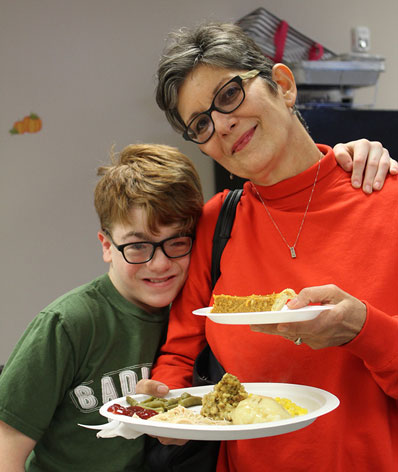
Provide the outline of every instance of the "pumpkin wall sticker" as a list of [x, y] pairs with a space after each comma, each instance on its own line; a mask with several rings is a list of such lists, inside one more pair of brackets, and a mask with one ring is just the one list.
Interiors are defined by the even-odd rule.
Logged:
[[35, 133], [39, 132], [42, 128], [42, 121], [40, 117], [34, 113], [30, 113], [32, 114], [26, 116], [21, 120], [15, 122], [10, 130], [10, 134], [17, 135], [27, 133]]

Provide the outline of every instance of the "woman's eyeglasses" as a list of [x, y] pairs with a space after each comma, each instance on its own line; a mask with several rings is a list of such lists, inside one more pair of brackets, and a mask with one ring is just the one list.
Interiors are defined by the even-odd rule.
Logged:
[[195, 116], [188, 124], [183, 134], [184, 139], [199, 144], [204, 144], [211, 138], [215, 131], [215, 126], [211, 114], [214, 110], [224, 114], [228, 114], [234, 111], [241, 105], [245, 98], [245, 92], [242, 84], [243, 80], [254, 78], [261, 72], [257, 70], [252, 70], [234, 77], [230, 80], [222, 87], [216, 93], [209, 109]]

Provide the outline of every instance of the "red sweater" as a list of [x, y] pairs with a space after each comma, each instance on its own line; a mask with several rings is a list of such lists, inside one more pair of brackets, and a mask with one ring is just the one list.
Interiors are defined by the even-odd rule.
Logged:
[[[226, 371], [235, 375], [243, 382], [283, 382], [310, 385], [330, 391], [340, 399], [340, 407], [303, 429], [284, 435], [253, 440], [229, 441], [222, 443], [217, 471], [223, 472], [307, 471], [322, 472], [373, 471], [394, 472], [398, 471], [398, 302], [396, 286], [398, 278], [398, 195], [397, 177], [389, 177], [382, 191], [369, 196], [352, 188], [349, 175], [337, 166], [332, 150], [326, 146], [318, 146], [326, 156], [322, 159], [318, 180], [309, 209], [296, 249], [297, 258], [293, 259], [250, 184], [246, 183], [238, 208], [231, 238], [224, 251], [221, 262], [221, 276], [213, 292], [239, 295], [264, 294], [290, 287], [299, 292], [303, 287], [333, 283], [367, 304], [367, 319], [361, 331], [355, 339], [343, 346], [314, 350], [305, 345], [297, 346], [281, 337], [252, 332], [249, 327], [216, 324], [206, 318], [193, 315], [192, 310], [211, 305], [210, 273], [212, 236], [224, 194], [218, 194], [207, 203], [199, 225], [187, 283], [172, 308], [167, 340], [152, 376], [174, 388], [191, 386], [193, 360], [204, 344], [205, 336]], [[293, 245], [307, 203], [318, 164], [301, 174], [269, 187], [257, 187], [287, 241]]]

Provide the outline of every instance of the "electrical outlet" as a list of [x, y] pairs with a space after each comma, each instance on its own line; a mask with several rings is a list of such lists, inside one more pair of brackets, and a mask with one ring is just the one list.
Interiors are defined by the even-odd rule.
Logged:
[[370, 31], [368, 27], [364, 26], [358, 26], [351, 29], [351, 48], [352, 52], [366, 52], [366, 53], [370, 51]]

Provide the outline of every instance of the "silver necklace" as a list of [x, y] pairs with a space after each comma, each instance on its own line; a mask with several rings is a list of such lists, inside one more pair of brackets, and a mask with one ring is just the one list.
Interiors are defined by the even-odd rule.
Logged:
[[251, 183], [257, 194], [257, 195], [265, 209], [268, 215], [279, 234], [286, 245], [289, 249], [293, 259], [297, 257], [295, 249], [296, 246], [303, 227], [304, 223], [309, 207], [315, 188], [317, 181], [320, 168], [321, 160], [321, 154], [318, 162], [318, 166], [315, 178], [310, 195], [300, 226], [294, 243], [291, 247], [288, 243], [286, 239], [279, 228], [262, 198], [255, 185]]

